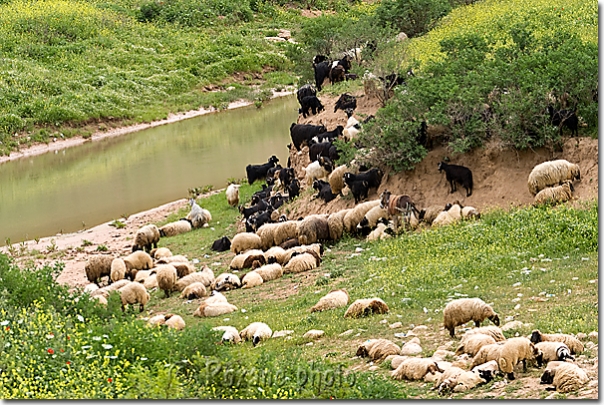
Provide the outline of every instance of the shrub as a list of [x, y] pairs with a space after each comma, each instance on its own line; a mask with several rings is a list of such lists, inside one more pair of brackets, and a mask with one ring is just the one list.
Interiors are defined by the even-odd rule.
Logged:
[[381, 2], [376, 11], [377, 20], [381, 26], [387, 27], [391, 27], [399, 32], [403, 32], [411, 38], [424, 34], [432, 28], [437, 20], [450, 12], [451, 6], [448, 0], [386, 0]]

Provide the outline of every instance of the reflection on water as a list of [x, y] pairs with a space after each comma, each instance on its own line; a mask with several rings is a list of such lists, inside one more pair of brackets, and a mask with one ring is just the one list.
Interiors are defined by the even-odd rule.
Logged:
[[8, 162], [0, 165], [0, 245], [4, 245], [7, 237], [12, 243], [87, 228], [188, 196], [188, 188], [211, 185], [215, 188], [225, 187], [228, 178], [245, 178], [245, 165], [265, 163], [272, 154], [277, 155], [284, 166], [287, 161], [287, 145], [289, 141], [289, 126], [297, 119], [297, 100], [291, 96], [267, 102], [260, 110], [252, 106], [198, 117], [121, 136], [70, 148], [57, 152]]

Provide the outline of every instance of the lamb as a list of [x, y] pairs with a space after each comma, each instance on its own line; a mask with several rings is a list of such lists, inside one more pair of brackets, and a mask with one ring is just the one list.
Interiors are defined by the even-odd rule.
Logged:
[[277, 279], [283, 276], [284, 271], [282, 266], [278, 263], [271, 263], [258, 268], [254, 270], [262, 278], [263, 282], [265, 282]]
[[234, 236], [231, 242], [231, 251], [236, 254], [249, 250], [256, 250], [261, 248], [262, 244], [261, 237], [254, 233], [248, 232], [239, 233]]
[[498, 342], [500, 343], [490, 344], [481, 347], [472, 360], [470, 367], [472, 369], [477, 366], [493, 360], [498, 362], [504, 342]]
[[161, 237], [170, 237], [185, 233], [191, 231], [193, 227], [191, 221], [186, 219], [182, 219], [177, 221], [165, 224], [159, 228], [159, 232]]
[[219, 326], [212, 328], [212, 330], [224, 332], [221, 339], [223, 343], [224, 342], [239, 343], [242, 341], [240, 335], [239, 337], [239, 332], [235, 327], [229, 326]]
[[470, 169], [466, 167], [457, 165], [450, 165], [446, 163], [441, 161], [438, 166], [439, 173], [444, 170], [446, 174], [446, 179], [449, 183], [451, 188], [451, 193], [454, 193], [456, 190], [456, 183], [458, 183], [465, 188], [467, 193], [467, 197], [471, 196], [473, 187], [472, 173]]
[[112, 263], [114, 258], [109, 255], [92, 255], [88, 260], [85, 266], [85, 270], [88, 281], [92, 283], [99, 284], [99, 280], [101, 277], [108, 276], [110, 282], [111, 273], [111, 269]]
[[262, 277], [258, 272], [254, 271], [250, 271], [243, 276], [241, 280], [242, 286], [242, 288], [250, 288], [255, 287], [260, 285], [264, 282]]
[[530, 342], [537, 343], [547, 341], [562, 342], [566, 344], [570, 350], [572, 354], [580, 354], [583, 352], [584, 348], [583, 344], [575, 337], [567, 334], [543, 334], [538, 330], [534, 330], [531, 335]]
[[252, 340], [254, 347], [262, 340], [267, 339], [271, 337], [273, 333], [271, 328], [265, 323], [261, 322], [253, 322], [245, 328], [240, 332], [240, 337], [245, 340]]
[[332, 290], [326, 295], [320, 298], [317, 304], [316, 304], [311, 308], [311, 312], [319, 312], [323, 311], [337, 308], [345, 306], [349, 303], [349, 295], [346, 289], [339, 289], [337, 290]]
[[219, 316], [237, 311], [238, 309], [236, 306], [226, 302], [209, 303], [204, 300], [193, 314], [193, 316], [200, 317], [214, 317]]
[[311, 254], [310, 252], [302, 253], [294, 252], [291, 257], [291, 258], [283, 268], [285, 274], [294, 273], [298, 273], [310, 270], [315, 268], [320, 265], [320, 258], [316, 255]]
[[126, 266], [122, 258], [117, 258], [112, 260], [111, 264], [111, 268], [110, 277], [112, 282], [114, 282], [121, 279], [124, 279], [126, 275]]
[[85, 286], [83, 292], [86, 293], [91, 293], [99, 289], [100, 288], [98, 285], [94, 283], [90, 283]]
[[223, 237], [214, 241], [210, 249], [214, 251], [222, 252], [225, 251], [230, 250], [231, 246], [231, 242], [228, 237], [224, 236]]
[[455, 327], [466, 323], [469, 321], [474, 321], [476, 327], [479, 327], [481, 322], [488, 318], [490, 320], [497, 326], [499, 326], [499, 317], [489, 305], [479, 298], [463, 298], [449, 302], [443, 310], [444, 322], [445, 329], [449, 330], [451, 337], [454, 336]]
[[385, 240], [395, 235], [395, 230], [388, 225], [380, 221], [377, 225], [375, 229], [368, 234], [366, 240], [369, 241]]
[[227, 291], [233, 289], [241, 288], [241, 282], [238, 276], [234, 274], [230, 273], [222, 273], [218, 276], [217, 276], [211, 286], [212, 290], [220, 291], [224, 290]]
[[561, 185], [552, 187], [548, 187], [538, 192], [534, 199], [534, 205], [552, 204], [556, 204], [572, 200], [574, 189], [573, 185], [570, 181], [566, 181]]
[[373, 361], [381, 360], [385, 359], [388, 355], [400, 355], [401, 348], [397, 345], [391, 341], [387, 339], [371, 339], [362, 343], [357, 350], [356, 355], [362, 357], [369, 357]]
[[402, 361], [395, 370], [391, 371], [390, 375], [397, 380], [405, 379], [408, 380], [419, 380], [424, 378], [428, 374], [442, 373], [445, 371], [440, 368], [435, 360], [430, 358], [415, 358], [411, 357]]
[[265, 262], [263, 251], [258, 249], [253, 249], [243, 253], [235, 256], [231, 261], [229, 268], [235, 270], [240, 270], [246, 268], [250, 268], [255, 260], [257, 260], [264, 264]]
[[227, 203], [232, 207], [237, 207], [239, 204], [239, 189], [240, 185], [236, 184], [229, 184], [225, 192]]
[[149, 254], [143, 251], [136, 251], [127, 256], [123, 259], [126, 266], [126, 274], [132, 281], [135, 277], [138, 270], [146, 270], [150, 269], [154, 267], [153, 260]]
[[139, 304], [140, 308], [140, 312], [143, 312], [144, 306], [148, 303], [150, 299], [150, 295], [142, 284], [130, 282], [117, 290], [120, 294], [122, 305], [122, 311], [125, 311], [125, 305], [132, 304]]
[[163, 259], [161, 258], [169, 257], [173, 255], [169, 248], [164, 247], [154, 249], [149, 253], [152, 258], [156, 260]]
[[541, 366], [542, 360], [542, 353], [534, 345], [530, 340], [524, 337], [515, 337], [507, 340], [502, 347], [500, 356], [498, 362], [501, 372], [507, 374], [507, 377], [511, 380], [515, 379], [514, 372], [514, 368], [521, 360], [523, 363], [523, 371], [526, 372], [526, 360], [536, 360], [538, 365]]
[[167, 299], [170, 295], [171, 291], [173, 291], [178, 278], [176, 269], [173, 265], [169, 264], [166, 264], [157, 266], [157, 281], [159, 289], [163, 290]]
[[209, 267], [205, 266], [201, 271], [190, 274], [178, 280], [175, 285], [175, 291], [182, 291], [189, 285], [195, 282], [200, 282], [204, 284], [204, 286], [209, 287], [214, 281], [214, 275], [212, 270]]
[[376, 206], [369, 210], [357, 226], [357, 230], [361, 231], [361, 234], [366, 235], [377, 226], [379, 220], [384, 219], [389, 220], [389, 211], [381, 206]]
[[297, 224], [297, 237], [300, 243], [304, 245], [315, 243], [319, 241], [324, 241], [330, 239], [329, 227], [326, 215], [309, 215]]
[[144, 226], [137, 231], [135, 237], [134, 244], [132, 247], [132, 252], [144, 249], [146, 252], [150, 252], [153, 248], [157, 248], [157, 244], [160, 238], [160, 234], [159, 230], [157, 226], [152, 224]]
[[368, 299], [360, 299], [356, 300], [353, 304], [351, 304], [345, 313], [344, 317], [358, 318], [364, 316], [372, 314], [381, 314], [389, 312], [389, 307], [384, 301], [379, 298], [370, 298]]
[[337, 195], [341, 194], [342, 190], [345, 186], [344, 179], [343, 177], [346, 172], [350, 170], [347, 165], [340, 165], [333, 169], [333, 171], [329, 174], [328, 181], [331, 189], [333, 193]]
[[257, 180], [262, 180], [266, 178], [267, 172], [271, 167], [275, 167], [279, 160], [274, 154], [269, 158], [268, 162], [260, 165], [252, 165], [250, 164], [246, 166], [246, 172], [249, 185], [253, 184]]
[[181, 300], [183, 298], [190, 300], [203, 297], [207, 295], [207, 291], [205, 285], [201, 282], [194, 282], [185, 287], [180, 296]]
[[344, 209], [331, 214], [330, 214], [327, 219], [329, 230], [330, 235], [330, 239], [335, 241], [340, 239], [343, 235], [344, 229], [344, 218], [347, 213], [351, 211], [351, 209]]
[[211, 214], [208, 210], [204, 209], [197, 204], [194, 198], [190, 198], [189, 202], [191, 206], [191, 210], [185, 219], [189, 220], [194, 228], [200, 228], [206, 226], [212, 219]]
[[543, 341], [535, 344], [535, 347], [540, 350], [543, 354], [543, 362], [558, 361], [565, 361], [568, 359], [574, 362], [575, 358], [571, 354], [570, 350], [566, 344], [562, 342]]
[[530, 193], [534, 196], [540, 191], [548, 187], [558, 185], [565, 181], [569, 181], [580, 180], [580, 169], [578, 165], [569, 162], [563, 159], [544, 162], [535, 166], [529, 175], [527, 184]]
[[496, 343], [495, 339], [488, 335], [478, 333], [476, 334], [464, 335], [461, 340], [460, 345], [456, 351], [454, 355], [459, 355], [467, 352], [470, 356], [475, 356], [482, 346]]
[[546, 390], [556, 390], [560, 392], [569, 392], [576, 391], [583, 387], [589, 380], [589, 378], [585, 371], [575, 364], [573, 363], [552, 361], [548, 364], [541, 378], [541, 384], [553, 384], [554, 388], [546, 388]]
[[380, 205], [380, 200], [372, 200], [356, 205], [351, 211], [347, 212], [343, 219], [344, 229], [351, 234], [356, 227], [361, 221], [367, 212], [374, 207]]
[[503, 332], [499, 327], [490, 325], [491, 326], [485, 326], [471, 329], [465, 332], [465, 335], [478, 334], [483, 334], [491, 336], [496, 342], [506, 341], [505, 335], [504, 337]]

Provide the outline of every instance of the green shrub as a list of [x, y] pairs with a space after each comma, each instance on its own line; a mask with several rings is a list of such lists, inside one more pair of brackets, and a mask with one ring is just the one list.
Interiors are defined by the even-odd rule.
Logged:
[[394, 28], [397, 32], [403, 32], [411, 38], [424, 34], [432, 28], [437, 20], [450, 12], [451, 6], [448, 0], [384, 0], [380, 4], [376, 11], [377, 20], [381, 26]]

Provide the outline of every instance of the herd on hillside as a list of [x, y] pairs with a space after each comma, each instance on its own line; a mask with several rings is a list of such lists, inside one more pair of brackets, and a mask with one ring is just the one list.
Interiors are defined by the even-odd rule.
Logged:
[[[334, 166], [339, 154], [332, 140], [341, 138], [350, 143], [362, 128], [362, 123], [354, 117], [356, 98], [344, 93], [334, 107], [346, 112], [346, 124], [329, 131], [323, 126], [292, 123], [290, 128], [291, 142], [287, 167], [282, 167], [277, 157], [272, 155], [265, 164], [250, 164], [245, 168], [248, 184], [263, 181], [262, 189], [254, 193], [249, 206], [240, 205], [239, 185], [231, 184], [225, 189], [226, 203], [240, 211], [239, 232], [230, 240], [226, 235], [213, 242], [211, 249], [218, 252], [230, 251], [233, 255], [228, 269], [216, 275], [207, 264], [196, 267], [198, 263], [158, 245], [161, 239], [208, 227], [212, 219], [211, 213], [190, 198], [190, 211], [186, 217], [159, 227], [150, 223], [137, 231], [130, 254], [124, 257], [100, 254], [91, 256], [84, 267], [90, 284], [83, 290], [105, 305], [111, 292], [117, 290], [124, 310], [129, 305], [139, 305], [141, 313], [150, 298], [149, 290], [161, 290], [166, 298], [175, 292], [184, 300], [200, 300], [192, 315], [200, 317], [222, 316], [240, 309], [228, 301], [226, 292], [237, 288], [252, 288], [279, 279], [285, 274], [295, 275], [320, 267], [324, 243], [338, 240], [347, 234], [372, 240], [382, 240], [419, 227], [448, 225], [462, 220], [480, 219], [478, 209], [457, 202], [419, 209], [411, 196], [384, 190], [377, 199], [368, 199], [370, 190], [378, 190], [384, 173], [377, 167], [366, 167], [353, 161], [347, 165]], [[450, 346], [442, 345], [430, 358], [416, 357], [422, 350], [417, 336], [402, 347], [386, 339], [376, 338], [362, 343], [355, 354], [373, 361], [391, 360], [392, 378], [431, 381], [438, 393], [461, 392], [492, 380], [499, 374], [510, 380], [515, 379], [515, 366], [521, 362], [525, 373], [528, 364], [547, 366], [540, 380], [561, 392], [575, 391], [587, 383], [589, 378], [572, 356], [585, 350], [580, 340], [569, 334], [546, 334], [536, 330], [529, 336], [506, 339], [499, 327], [499, 316], [490, 305], [478, 298], [461, 298], [449, 302], [443, 310], [443, 325], [452, 338], [457, 327], [473, 321], [476, 327], [465, 332], [460, 341], [456, 352], [449, 351]], [[580, 179], [579, 166], [564, 160], [553, 160], [536, 165], [529, 175], [527, 185], [537, 204], [563, 202], [572, 199], [573, 181]], [[351, 304], [346, 288], [329, 292], [310, 308], [311, 312], [331, 310], [349, 305], [343, 317], [352, 318], [390, 312], [387, 303], [380, 298], [359, 297]], [[311, 198], [327, 203], [350, 194], [354, 200], [354, 206], [326, 214], [313, 214], [294, 219], [287, 218], [282, 207], [309, 187], [318, 193]], [[265, 322], [253, 322], [240, 332], [232, 326], [215, 327], [223, 333], [223, 341], [235, 343], [250, 339], [254, 346], [267, 339], [286, 336], [294, 331], [273, 331]], [[350, 60], [346, 57], [338, 61], [329, 61], [317, 56], [313, 62], [319, 91], [326, 77], [332, 82], [356, 78], [349, 73]], [[473, 191], [472, 171], [467, 167], [440, 162], [437, 169], [445, 173], [449, 193], [455, 193], [459, 184], [469, 197]], [[318, 114], [323, 108], [311, 84], [299, 88], [300, 115]], [[170, 313], [153, 316], [147, 323], [183, 329], [186, 322], [180, 315]], [[308, 339], [319, 338], [324, 332], [313, 330], [303, 336]], [[496, 326], [480, 327], [480, 323], [488, 319]], [[107, 284], [101, 287], [102, 277], [107, 277]], [[386, 80], [397, 82], [397, 76]]]

